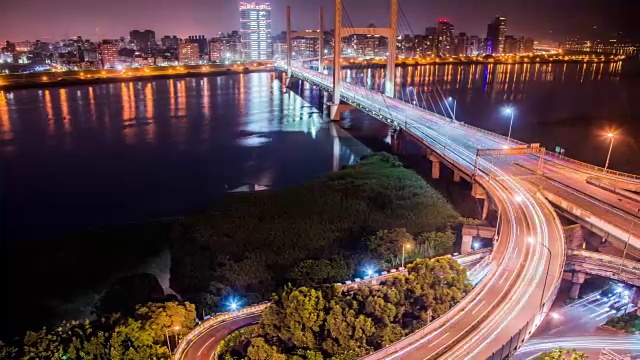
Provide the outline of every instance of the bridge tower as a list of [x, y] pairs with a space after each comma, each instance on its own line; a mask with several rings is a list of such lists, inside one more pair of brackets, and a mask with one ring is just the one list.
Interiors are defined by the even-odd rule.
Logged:
[[396, 43], [398, 16], [398, 0], [391, 0], [390, 17], [390, 26], [387, 28], [344, 28], [342, 25], [342, 0], [335, 0], [334, 50], [333, 65], [333, 102], [329, 104], [331, 116], [331, 120], [340, 121], [340, 113], [350, 107], [340, 104], [341, 72], [342, 42], [342, 38], [354, 34], [379, 35], [388, 38], [388, 51], [387, 64], [385, 78], [385, 96], [394, 97], [395, 93], [395, 73], [396, 51]]
[[318, 71], [322, 73], [324, 69], [324, 63], [323, 65], [324, 57], [324, 8], [320, 6], [319, 17], [319, 32], [311, 32], [291, 31], [291, 10], [290, 6], [287, 6], [286, 11], [286, 26], [287, 24], [286, 33], [287, 55], [287, 84], [290, 80], [291, 76], [292, 46], [292, 41], [293, 37], [317, 37], [318, 39], [319, 46]]

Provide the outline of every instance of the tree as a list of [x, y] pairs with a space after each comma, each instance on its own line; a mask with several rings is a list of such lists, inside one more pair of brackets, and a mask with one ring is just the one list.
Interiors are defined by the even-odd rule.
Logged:
[[420, 234], [416, 237], [416, 242], [421, 246], [423, 246], [425, 257], [443, 256], [451, 253], [453, 249], [453, 245], [455, 241], [455, 235], [449, 229], [444, 232], [438, 232], [434, 231]]
[[196, 315], [195, 306], [190, 303], [181, 304], [176, 302], [168, 302], [166, 303], [150, 303], [143, 305], [139, 305], [136, 309], [133, 319], [140, 321], [143, 327], [148, 330], [156, 343], [163, 343], [167, 331], [171, 332], [176, 331], [180, 333], [186, 333], [193, 329], [195, 325]]
[[261, 337], [253, 338], [247, 352], [248, 357], [253, 360], [285, 360], [286, 356], [279, 352], [277, 348], [266, 343], [265, 339]]
[[160, 301], [164, 298], [164, 292], [160, 284], [155, 275], [148, 273], [139, 273], [118, 278], [107, 290], [96, 305], [96, 312], [98, 316], [114, 313], [120, 313], [127, 317], [133, 314], [137, 305], [149, 302]]
[[325, 259], [317, 260], [307, 260], [303, 261], [297, 265], [288, 273], [287, 277], [292, 280], [295, 285], [300, 286], [316, 286], [324, 284], [329, 284], [342, 281], [351, 275], [350, 271], [345, 261], [340, 258], [334, 258], [329, 260]]
[[534, 359], [541, 360], [587, 360], [587, 355], [583, 352], [576, 351], [575, 349], [570, 349], [558, 348], [553, 350], [549, 352], [542, 353]]
[[320, 291], [314, 289], [302, 287], [297, 289], [287, 288], [280, 298], [276, 298], [274, 302], [265, 310], [261, 326], [268, 335], [289, 343], [298, 348], [304, 348], [313, 349], [317, 347], [317, 335], [325, 318], [324, 310], [326, 303]]
[[359, 357], [364, 355], [372, 350], [367, 344], [367, 340], [375, 331], [375, 327], [373, 321], [368, 317], [364, 315], [357, 315], [355, 311], [346, 307], [341, 306], [336, 300], [331, 305], [331, 310], [327, 318], [326, 324], [327, 338], [322, 345], [324, 350], [329, 354], [333, 356], [343, 354], [354, 354]]
[[143, 323], [129, 318], [125, 323], [117, 326], [114, 331], [109, 344], [109, 358], [113, 360], [136, 360], [159, 359], [167, 359], [170, 355], [168, 350], [165, 346], [159, 345], [154, 342], [154, 333], [149, 329], [144, 327]]
[[402, 251], [403, 246], [408, 245], [413, 246], [414, 240], [411, 234], [404, 228], [400, 228], [396, 229], [378, 231], [375, 235], [368, 238], [367, 241], [368, 249], [374, 257], [382, 261], [398, 257]]

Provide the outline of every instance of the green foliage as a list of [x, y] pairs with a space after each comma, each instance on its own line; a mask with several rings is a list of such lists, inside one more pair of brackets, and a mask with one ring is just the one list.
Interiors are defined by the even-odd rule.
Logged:
[[575, 349], [568, 349], [558, 348], [560, 349], [555, 349], [549, 352], [542, 353], [535, 358], [537, 360], [585, 360], [589, 357], [583, 352], [576, 351]]
[[403, 246], [405, 247], [405, 251], [415, 248], [413, 236], [404, 228], [396, 228], [391, 230], [384, 230], [378, 231], [375, 235], [368, 238], [367, 243], [368, 249], [373, 257], [382, 261], [397, 257], [402, 251]]
[[472, 289], [468, 282], [466, 270], [450, 257], [420, 259], [409, 265], [407, 275], [398, 274], [388, 279], [378, 287], [361, 286], [349, 293], [344, 293], [336, 286], [326, 286], [319, 288], [296, 288], [286, 287], [281, 296], [274, 296], [273, 302], [265, 311], [262, 319], [246, 355], [251, 359], [262, 359], [266, 356], [285, 356], [297, 359], [314, 358], [318, 356], [334, 359], [357, 359], [376, 349], [389, 345], [406, 335], [404, 328], [416, 328], [449, 310]]
[[449, 254], [453, 251], [453, 247], [455, 240], [455, 236], [451, 230], [447, 229], [445, 232], [439, 232], [433, 231], [420, 234], [416, 237], [415, 241], [423, 248], [424, 256], [429, 257], [441, 256]]
[[[382, 228], [394, 235], [420, 234], [446, 229], [448, 225], [458, 220], [459, 216], [441, 194], [429, 186], [414, 172], [403, 168], [397, 158], [384, 152], [363, 159], [358, 163], [301, 185], [279, 190], [240, 194], [225, 198], [206, 211], [187, 218], [181, 226], [184, 235], [172, 242], [171, 286], [185, 298], [195, 302], [206, 311], [214, 311], [222, 298], [231, 291], [254, 300], [266, 299], [275, 290], [291, 282], [299, 286], [306, 286], [343, 281], [362, 263], [364, 250], [368, 248], [366, 240]], [[381, 257], [400, 256], [401, 249], [398, 245], [377, 242], [371, 250]]]
[[225, 358], [225, 357], [236, 358], [244, 358], [246, 354], [245, 345], [249, 342], [256, 332], [257, 325], [254, 325], [245, 327], [233, 332], [220, 342], [217, 349], [218, 357]]
[[606, 325], [619, 330], [624, 331], [628, 333], [634, 334], [640, 331], [640, 316], [637, 315], [636, 312], [630, 312], [623, 315], [613, 317], [607, 320]]
[[118, 314], [109, 315], [93, 321], [77, 322], [65, 322], [55, 329], [43, 329], [36, 332], [28, 331], [20, 343], [15, 344], [14, 350], [0, 344], [0, 358], [31, 360], [49, 359], [53, 360], [92, 359], [100, 360], [105, 359], [126, 360], [169, 359], [170, 355], [166, 345], [165, 334], [166, 330], [173, 331], [176, 326], [180, 326], [180, 331], [189, 332], [195, 325], [195, 308], [193, 304], [180, 304], [173, 302], [166, 303], [150, 303], [138, 306], [132, 317], [124, 317]]

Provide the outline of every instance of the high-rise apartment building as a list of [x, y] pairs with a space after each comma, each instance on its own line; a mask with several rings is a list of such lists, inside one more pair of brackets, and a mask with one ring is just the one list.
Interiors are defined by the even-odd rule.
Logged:
[[535, 43], [533, 38], [527, 37], [529, 38], [525, 38], [523, 44], [523, 52], [526, 53], [533, 53], [534, 49], [534, 45]]
[[132, 30], [130, 33], [130, 40], [135, 43], [137, 49], [143, 53], [149, 53], [155, 46], [156, 42], [155, 41], [155, 32], [151, 30], [146, 30], [142, 31], [138, 30]]
[[456, 38], [455, 55], [462, 56], [470, 55], [467, 52], [468, 42], [469, 44], [469, 38], [465, 32], [460, 32]]
[[425, 36], [422, 48], [422, 53], [425, 55], [432, 55], [436, 54], [437, 38], [437, 27], [427, 27], [425, 30]]
[[103, 42], [100, 46], [99, 52], [102, 65], [103, 68], [116, 68], [119, 64], [119, 48], [118, 44], [113, 43], [109, 42]]
[[507, 35], [505, 36], [504, 45], [504, 53], [507, 54], [519, 54], [520, 52], [521, 45], [521, 41], [517, 38], [511, 35]]
[[269, 3], [258, 3], [256, 2], [250, 3], [240, 2], [241, 37], [244, 60], [267, 60], [272, 59], [271, 28], [271, 7]]
[[163, 48], [170, 50], [176, 50], [178, 47], [179, 42], [180, 44], [180, 37], [179, 39], [176, 35], [171, 36], [168, 35], [161, 38], [161, 44]]
[[198, 44], [194, 43], [185, 42], [178, 45], [178, 60], [180, 64], [196, 64], [200, 61], [200, 56]]
[[506, 18], [497, 16], [487, 27], [487, 47], [486, 52], [489, 54], [501, 54], [505, 53], [504, 48], [504, 42], [506, 34]]
[[208, 41], [204, 35], [198, 35], [194, 36], [189, 36], [186, 40], [186, 42], [198, 44], [199, 54], [203, 55], [207, 52], [208, 48], [208, 44], [207, 46]]
[[436, 54], [443, 56], [450, 56], [454, 54], [455, 50], [454, 25], [450, 23], [445, 19], [439, 19], [437, 26], [437, 31]]

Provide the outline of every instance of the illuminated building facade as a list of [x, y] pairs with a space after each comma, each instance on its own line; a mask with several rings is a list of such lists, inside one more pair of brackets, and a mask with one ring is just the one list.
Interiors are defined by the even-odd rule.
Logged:
[[199, 63], [200, 57], [199, 48], [198, 44], [194, 43], [185, 42], [178, 45], [178, 60], [180, 64], [195, 64]]
[[240, 2], [240, 8], [241, 36], [243, 55], [244, 60], [269, 60], [273, 58], [272, 54], [273, 50], [271, 42], [271, 7], [269, 3], [258, 3], [256, 2], [250, 3]]
[[487, 48], [486, 50], [487, 54], [491, 54], [496, 55], [505, 53], [506, 20], [506, 18], [502, 17], [496, 17], [487, 27], [487, 35], [486, 40]]
[[114, 68], [118, 67], [119, 63], [119, 48], [118, 44], [107, 42], [103, 42], [100, 46], [100, 58], [103, 68]]
[[454, 55], [455, 49], [454, 25], [450, 23], [445, 19], [439, 19], [437, 26], [437, 31], [436, 54], [443, 56], [449, 56]]

